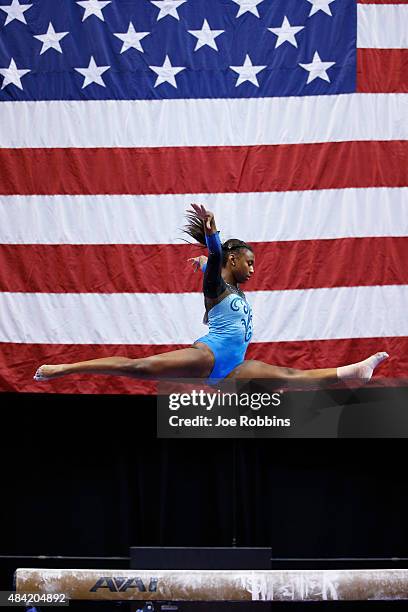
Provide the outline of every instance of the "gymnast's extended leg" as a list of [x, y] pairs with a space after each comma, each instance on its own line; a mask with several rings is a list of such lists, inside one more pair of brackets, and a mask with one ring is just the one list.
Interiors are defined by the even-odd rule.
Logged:
[[42, 365], [35, 374], [34, 379], [38, 381], [49, 380], [72, 374], [101, 374], [123, 376], [140, 379], [153, 380], [164, 378], [206, 378], [210, 373], [214, 364], [214, 357], [212, 351], [204, 344], [198, 343], [193, 347], [172, 351], [138, 359], [134, 359], [123, 357], [109, 357], [68, 364]]
[[358, 381], [364, 383], [369, 381], [375, 368], [389, 356], [384, 352], [379, 352], [360, 362], [336, 368], [317, 369], [305, 370], [295, 369], [271, 365], [260, 361], [252, 360], [245, 361], [232, 371], [227, 378], [236, 379], [265, 379], [273, 380], [278, 386], [289, 387], [323, 387], [343, 381]]

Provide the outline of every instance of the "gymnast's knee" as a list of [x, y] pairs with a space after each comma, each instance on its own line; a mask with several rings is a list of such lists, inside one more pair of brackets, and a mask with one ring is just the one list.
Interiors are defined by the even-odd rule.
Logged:
[[286, 378], [295, 378], [301, 371], [297, 369], [285, 367], [281, 367], [281, 369], [283, 372], [283, 377]]
[[128, 376], [143, 377], [149, 376], [153, 374], [153, 366], [149, 358], [145, 358], [133, 359], [125, 357], [111, 357], [110, 367], [118, 373]]
[[295, 378], [299, 375], [300, 370], [285, 367], [277, 366], [256, 360], [245, 360], [242, 365], [238, 367], [231, 377], [238, 376], [238, 377], [274, 379], [283, 381]]
[[158, 365], [153, 359], [149, 358], [140, 358], [138, 359], [130, 360], [126, 367], [127, 373], [136, 376], [134, 377], [147, 378], [154, 377], [155, 374], [158, 374], [159, 370]]

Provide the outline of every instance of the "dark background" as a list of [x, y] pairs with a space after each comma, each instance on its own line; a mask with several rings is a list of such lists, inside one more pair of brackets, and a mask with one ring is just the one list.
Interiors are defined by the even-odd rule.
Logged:
[[[139, 396], [67, 396], [2, 394], [1, 426], [2, 501], [0, 507], [1, 555], [128, 556], [130, 546], [270, 546], [275, 557], [408, 557], [408, 488], [407, 467], [408, 447], [406, 439], [355, 439], [161, 440], [156, 438], [156, 398]], [[11, 562], [2, 561], [2, 589], [10, 579]], [[124, 566], [110, 562], [107, 566]]]
[[2, 496], [0, 526], [2, 554], [127, 555], [129, 546], [230, 546], [234, 542], [240, 546], [271, 546], [276, 556], [407, 556], [408, 530], [408, 445], [406, 439], [356, 439], [156, 440], [156, 398], [140, 396], [93, 396], [11, 395], [2, 396]]

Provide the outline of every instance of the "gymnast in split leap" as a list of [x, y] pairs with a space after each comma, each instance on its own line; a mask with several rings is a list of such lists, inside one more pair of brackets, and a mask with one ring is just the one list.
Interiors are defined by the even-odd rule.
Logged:
[[221, 244], [213, 213], [209, 211], [202, 205], [192, 204], [192, 210], [187, 212], [186, 233], [199, 243], [207, 246], [209, 255], [204, 274], [203, 289], [206, 313], [205, 320], [210, 328], [208, 334], [196, 340], [190, 347], [142, 358], [110, 357], [66, 364], [42, 365], [33, 376], [36, 381], [45, 381], [72, 374], [94, 374], [115, 375], [150, 380], [184, 378], [201, 378], [215, 381], [221, 379], [269, 379], [280, 388], [324, 387], [346, 380], [361, 384], [370, 380], [374, 370], [388, 355], [384, 352], [377, 353], [358, 363], [331, 368], [302, 370], [278, 366], [255, 360], [245, 360], [245, 353], [253, 333], [251, 308], [240, 288], [254, 273], [255, 257], [251, 246], [237, 239], [231, 239]]

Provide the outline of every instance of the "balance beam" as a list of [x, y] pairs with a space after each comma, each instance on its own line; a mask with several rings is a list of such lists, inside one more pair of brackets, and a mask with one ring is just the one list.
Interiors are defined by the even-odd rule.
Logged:
[[211, 601], [335, 601], [408, 600], [408, 569], [286, 570], [174, 570], [153, 570], [55, 569], [22, 568], [15, 571], [15, 584], [17, 593], [63, 593], [71, 600]]

